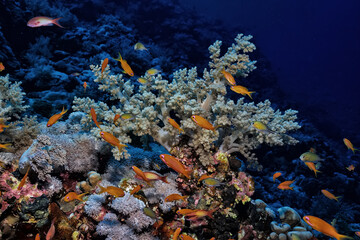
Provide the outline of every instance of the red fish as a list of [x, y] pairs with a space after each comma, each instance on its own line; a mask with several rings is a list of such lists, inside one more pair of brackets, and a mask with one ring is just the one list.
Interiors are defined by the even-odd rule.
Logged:
[[142, 170], [135, 166], [132, 166], [133, 171], [137, 174], [136, 175], [140, 176], [142, 180], [146, 181], [149, 185], [150, 180], [149, 182], [149, 180], [146, 176]]
[[216, 173], [214, 173], [210, 175], [209, 175], [205, 173], [206, 174], [202, 174], [198, 180], [198, 182], [199, 182], [208, 178], [213, 178], [215, 174]]
[[162, 154], [161, 153], [160, 158], [167, 166], [171, 168], [177, 172], [182, 174], [186, 176], [189, 180], [191, 177], [190, 178], [191, 171], [187, 170], [183, 164], [178, 160], [174, 157], [170, 155], [166, 154]]
[[317, 176], [317, 172], [321, 173], [321, 171], [318, 171], [316, 168], [315, 164], [312, 162], [305, 162], [305, 163], [309, 168], [310, 170], [314, 171], [316, 178]]
[[188, 196], [182, 196], [178, 194], [172, 194], [168, 196], [164, 199], [166, 203], [167, 202], [171, 202], [174, 201], [181, 200], [185, 201]]
[[337, 196], [337, 198], [335, 195], [324, 189], [320, 191], [328, 198], [332, 200], [334, 200], [338, 201], [339, 198], [341, 198], [341, 196]]
[[295, 180], [291, 181], [285, 181], [279, 184], [277, 188], [281, 189], [282, 190], [293, 190], [293, 187], [290, 187], [290, 186]]
[[207, 216], [213, 219], [212, 213], [213, 214], [216, 210], [217, 212], [218, 208], [210, 210], [196, 210], [193, 212], [191, 212], [185, 215], [185, 217], [186, 217], [190, 220], [196, 220], [200, 218], [202, 218], [206, 216]]
[[75, 192], [70, 192], [62, 199], [66, 202], [70, 202], [75, 200], [84, 201], [82, 198], [83, 196], [87, 194], [88, 193], [78, 194]]
[[273, 174], [273, 180], [275, 183], [275, 179], [281, 176], [282, 173], [281, 172], [277, 172]]
[[87, 84], [86, 80], [83, 84], [84, 90], [84, 94], [86, 92]]
[[173, 119], [169, 117], [167, 118], [169, 119], [167, 119], [170, 124], [175, 128], [180, 131], [179, 132], [179, 133], [184, 132], [184, 130], [180, 128], [179, 124]]
[[196, 115], [192, 115], [191, 118], [197, 125], [205, 129], [215, 131], [216, 128], [208, 121], [204, 118], [200, 116]]
[[113, 119], [114, 123], [116, 123], [116, 121], [122, 116], [118, 114], [117, 113], [114, 117], [114, 121]]
[[119, 61], [120, 61], [121, 65], [122, 69], [123, 67], [123, 72], [129, 75], [130, 76], [134, 76], [134, 73], [130, 66], [127, 62], [127, 61], [123, 59], [120, 53], [119, 52], [119, 57], [117, 59], [113, 59]]
[[179, 235], [182, 230], [181, 228], [177, 228], [174, 233], [173, 236], [172, 240], [178, 240]]
[[189, 236], [190, 235], [181, 234], [180, 237], [181, 240], [195, 240], [195, 239]]
[[[167, 176], [162, 176], [154, 172], [143, 172], [148, 180], [152, 181], [156, 180], [160, 180], [166, 183], [170, 183], [167, 180]], [[139, 175], [135, 175], [136, 178], [141, 179], [143, 180]]]
[[92, 108], [91, 107], [90, 111], [92, 118], [97, 127], [101, 129], [97, 120], [97, 116], [95, 110]]
[[101, 70], [101, 75], [103, 73], [108, 63], [108, 58], [105, 58], [102, 63]]
[[354, 148], [353, 143], [352, 145], [351, 141], [346, 138], [344, 138], [343, 141], [347, 148], [352, 150], [354, 155], [355, 153], [355, 151], [360, 151], [358, 149]]
[[21, 190], [23, 187], [27, 179], [30, 168], [30, 166], [29, 166], [26, 173], [22, 179], [19, 185], [18, 186], [17, 190]]
[[314, 229], [330, 237], [335, 238], [338, 240], [345, 239], [352, 239], [351, 237], [344, 235], [339, 234], [333, 226], [321, 219], [317, 217], [308, 215], [303, 217], [303, 220], [308, 224]]
[[48, 17], [42, 16], [38, 16], [33, 18], [28, 21], [27, 26], [32, 27], [50, 26], [52, 26], [54, 24], [62, 28], [64, 28], [58, 22], [61, 18], [62, 17], [54, 19]]
[[224, 70], [221, 71], [221, 72], [224, 76], [226, 80], [227, 80], [229, 84], [233, 86], [236, 85], [236, 82], [233, 76], [228, 72]]
[[56, 219], [55, 217], [52, 221], [50, 228], [47, 233], [46, 236], [46, 240], [51, 240], [55, 235], [55, 230], [56, 232], [55, 227], [55, 223]]
[[65, 111], [64, 106], [61, 112], [62, 113], [56, 114], [51, 117], [50, 118], [47, 123], [47, 127], [49, 127], [56, 123], [67, 111], [67, 108]]
[[106, 192], [111, 195], [115, 197], [123, 197], [125, 195], [124, 191], [120, 188], [112, 186], [109, 186], [105, 188], [100, 185], [98, 185], [100, 189], [99, 195], [100, 194]]
[[120, 153], [124, 147], [127, 147], [127, 145], [123, 144], [120, 143], [119, 139], [118, 139], [110, 133], [102, 131], [101, 130], [100, 135], [105, 141], [109, 143], [113, 146], [114, 146], [118, 147], [119, 151]]
[[5, 68], [2, 62], [0, 62], [0, 72], [4, 70], [5, 70]]
[[136, 193], [142, 189], [143, 187], [143, 185], [139, 184], [141, 185], [137, 185], [133, 190], [131, 190], [130, 194], [132, 195]]
[[35, 240], [40, 240], [40, 234], [38, 234], [40, 233], [36, 234]]

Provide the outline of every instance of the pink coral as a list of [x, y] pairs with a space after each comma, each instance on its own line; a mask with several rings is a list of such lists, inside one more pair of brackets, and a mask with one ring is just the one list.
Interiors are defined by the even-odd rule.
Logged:
[[254, 182], [252, 178], [248, 176], [247, 176], [245, 172], [239, 172], [237, 176], [232, 175], [232, 179], [230, 183], [232, 185], [238, 190], [236, 200], [241, 201], [244, 203], [250, 200], [250, 197], [253, 195], [254, 191]]

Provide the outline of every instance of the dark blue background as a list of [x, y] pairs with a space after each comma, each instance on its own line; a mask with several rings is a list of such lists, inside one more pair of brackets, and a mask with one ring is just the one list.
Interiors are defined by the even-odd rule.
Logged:
[[[359, 92], [360, 86], [360, 78], [359, 74], [360, 62], [360, 1], [355, 0], [345, 1], [295, 1], [273, 0], [269, 1], [263, 0], [225, 0], [221, 1], [215, 0], [181, 0], [184, 4], [195, 9], [208, 17], [221, 19], [230, 28], [245, 30], [245, 34], [252, 34], [257, 47], [269, 60], [272, 66], [272, 70], [276, 73], [281, 89], [286, 93], [288, 101], [293, 101], [302, 114], [311, 119], [319, 129], [329, 136], [340, 141], [344, 137], [351, 139], [353, 143], [360, 142], [360, 96]], [[226, 38], [234, 36], [223, 36]]]

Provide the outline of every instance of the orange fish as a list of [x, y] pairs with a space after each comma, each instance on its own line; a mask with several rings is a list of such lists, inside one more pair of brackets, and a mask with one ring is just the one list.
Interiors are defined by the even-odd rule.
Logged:
[[136, 175], [140, 176], [142, 180], [146, 181], [149, 185], [149, 179], [147, 179], [147, 178], [143, 171], [137, 167], [136, 166], [132, 166], [133, 171], [137, 174]]
[[139, 184], [141, 185], [137, 185], [130, 193], [132, 195], [136, 193], [142, 189], [143, 187], [143, 185]]
[[195, 211], [197, 210], [187, 209], [180, 209], [176, 211], [177, 214], [182, 215], [186, 215]]
[[116, 121], [122, 116], [118, 114], [117, 113], [114, 117], [114, 121], [113, 119], [114, 123], [116, 123]]
[[29, 166], [26, 173], [20, 182], [20, 183], [17, 188], [17, 190], [21, 190], [23, 187], [27, 179], [30, 168], [30, 166]]
[[4, 70], [5, 70], [5, 68], [2, 62], [0, 62], [0, 72]]
[[180, 237], [181, 240], [195, 240], [195, 239], [189, 236], [190, 235], [181, 234]]
[[36, 234], [35, 240], [40, 240], [40, 235], [38, 234], [40, 233]]
[[55, 227], [55, 223], [56, 219], [55, 217], [52, 221], [51, 225], [46, 235], [46, 240], [51, 240], [55, 235], [55, 230], [56, 232]]
[[113, 60], [120, 61], [121, 65], [122, 69], [123, 67], [123, 72], [129, 75], [130, 76], [134, 76], [134, 72], [133, 71], [129, 65], [126, 60], [123, 60], [120, 53], [119, 52], [119, 57], [116, 59]]
[[101, 129], [99, 125], [99, 122], [97, 120], [97, 116], [95, 111], [92, 107], [90, 110], [90, 111], [92, 118], [94, 122], [99, 129]]
[[205, 129], [215, 131], [216, 128], [208, 121], [204, 118], [200, 116], [196, 115], [192, 115], [191, 118], [197, 125]]
[[86, 92], [87, 84], [87, 82], [85, 80], [83, 84], [84, 90], [84, 94]]
[[295, 180], [291, 181], [285, 181], [279, 184], [277, 188], [281, 189], [282, 190], [293, 190], [293, 187], [290, 187], [290, 186]]
[[10, 149], [8, 147], [12, 144], [8, 143], [5, 143], [7, 144], [0, 144], [0, 149]]
[[108, 63], [108, 58], [105, 58], [102, 63], [101, 70], [101, 75], [103, 73]]
[[199, 182], [208, 178], [213, 178], [215, 174], [216, 173], [214, 173], [210, 175], [206, 174], [202, 174], [198, 180], [198, 182]]
[[338, 201], [338, 197], [339, 198], [342, 196], [337, 196], [337, 197], [328, 191], [323, 189], [322, 191], [321, 189], [321, 191], [327, 198]]
[[169, 117], [167, 119], [170, 124], [178, 130], [179, 130], [179, 133], [184, 132], [184, 130], [180, 128], [179, 124], [173, 119]]
[[303, 217], [303, 220], [308, 224], [314, 229], [330, 237], [335, 238], [338, 240], [345, 239], [352, 239], [351, 237], [344, 235], [339, 234], [333, 226], [321, 219], [317, 217], [308, 215]]
[[275, 183], [275, 179], [281, 176], [283, 174], [281, 172], [277, 172], [273, 174], [273, 180]]
[[172, 240], [178, 240], [178, 237], [180, 233], [182, 230], [181, 228], [177, 228], [174, 233]]
[[217, 207], [216, 209], [210, 210], [195, 210], [194, 212], [190, 212], [184, 216], [188, 218], [188, 220], [196, 220], [200, 218], [206, 217], [207, 216], [211, 218], [213, 218], [212, 214], [219, 209]]
[[49, 127], [56, 123], [68, 110], [66, 109], [65, 111], [64, 106], [61, 112], [62, 113], [56, 114], [51, 117], [50, 118], [47, 123], [47, 127]]
[[64, 28], [58, 22], [61, 18], [62, 17], [54, 19], [47, 17], [43, 16], [39, 16], [31, 19], [27, 22], [27, 26], [34, 28], [35, 27], [48, 26], [52, 26], [54, 24], [62, 28]]
[[345, 168], [349, 171], [354, 171], [355, 167], [354, 165], [351, 165]]
[[66, 202], [70, 202], [75, 200], [84, 201], [82, 198], [83, 196], [87, 194], [88, 193], [83, 193], [78, 195], [76, 192], [70, 192], [62, 199]]
[[100, 185], [98, 185], [100, 189], [99, 195], [100, 194], [106, 192], [111, 195], [115, 197], [123, 197], [125, 195], [124, 191], [120, 188], [112, 186], [109, 186], [105, 188]]
[[358, 232], [355, 232], [356, 236], [360, 237], [360, 231], [356, 231]]
[[254, 91], [250, 91], [245, 87], [238, 85], [234, 85], [236, 86], [231, 86], [230, 89], [235, 92], [243, 95], [248, 95], [252, 100], [252, 98], [251, 94], [256, 92]]
[[228, 72], [224, 70], [221, 71], [221, 72], [224, 76], [226, 80], [227, 80], [229, 84], [234, 86], [235, 84], [236, 86], [236, 82], [233, 76]]
[[174, 157], [170, 155], [166, 154], [162, 154], [161, 153], [160, 158], [167, 166], [171, 168], [177, 172], [182, 174], [186, 176], [189, 180], [191, 177], [190, 178], [191, 171], [187, 170], [183, 164], [178, 160]]
[[102, 131], [101, 130], [100, 135], [105, 141], [109, 143], [113, 146], [114, 146], [118, 147], [119, 151], [120, 153], [124, 147], [127, 147], [127, 145], [121, 144], [119, 140], [120, 139], [118, 139], [110, 133]]
[[185, 201], [188, 196], [182, 196], [178, 194], [172, 194], [170, 195], [165, 198], [165, 202], [170, 202], [178, 200], [182, 200]]
[[304, 162], [309, 168], [310, 170], [314, 171], [316, 178], [317, 176], [317, 172], [321, 173], [322, 172], [317, 170], [315, 165], [314, 162]]
[[355, 151], [359, 151], [359, 149], [354, 148], [353, 144], [350, 142], [351, 141], [346, 138], [343, 138], [343, 141], [347, 148], [352, 150], [354, 155], [355, 153]]
[[[143, 172], [145, 176], [149, 181], [160, 180], [166, 183], [170, 183], [167, 180], [167, 176], [161, 176], [154, 172]], [[134, 176], [137, 178], [143, 180], [141, 176], [137, 175]]]
[[213, 237], [209, 240], [215, 240], [215, 237]]

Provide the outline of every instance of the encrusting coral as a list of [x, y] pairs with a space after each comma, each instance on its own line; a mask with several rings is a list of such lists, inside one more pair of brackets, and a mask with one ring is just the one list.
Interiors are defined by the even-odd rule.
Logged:
[[[99, 137], [99, 131], [111, 132], [123, 144], [131, 142], [130, 133], [140, 136], [148, 134], [169, 151], [179, 142], [178, 130], [169, 124], [167, 118], [176, 117], [186, 135], [190, 136], [188, 145], [196, 151], [200, 161], [204, 165], [214, 164], [212, 156], [216, 141], [219, 151], [228, 153], [239, 152], [246, 158], [250, 166], [258, 166], [257, 159], [250, 151], [256, 148], [262, 143], [272, 145], [295, 144], [296, 140], [285, 134], [289, 131], [295, 130], [300, 127], [295, 121], [297, 112], [293, 110], [287, 110], [284, 114], [271, 108], [271, 103], [267, 100], [258, 104], [248, 103], [242, 98], [235, 102], [226, 98], [226, 82], [221, 72], [224, 69], [234, 75], [245, 78], [255, 67], [255, 61], [251, 61], [246, 53], [254, 51], [256, 46], [250, 42], [252, 36], [244, 36], [240, 33], [235, 39], [236, 43], [231, 46], [224, 55], [220, 57], [221, 41], [217, 41], [209, 47], [210, 55], [209, 71], [205, 68], [202, 79], [198, 75], [197, 68], [183, 69], [174, 72], [172, 81], [163, 79], [161, 74], [151, 75], [147, 73], [143, 76], [148, 83], [140, 85], [138, 92], [135, 91], [135, 87], [130, 80], [125, 81], [123, 74], [111, 75], [109, 64], [101, 74], [101, 66], [90, 65], [96, 78], [95, 82], [99, 83], [99, 90], [109, 93], [112, 100], [118, 100], [118, 105], [109, 106], [103, 102], [96, 102], [89, 98], [75, 98], [73, 104], [73, 110], [90, 114], [90, 108], [94, 109], [101, 124], [101, 130], [93, 125], [90, 115], [83, 115], [82, 122], [86, 128], [91, 128], [92, 133]], [[199, 115], [211, 122], [217, 128], [213, 131], [201, 128], [191, 120], [191, 115]], [[124, 147], [120, 153], [118, 148], [113, 148], [114, 157], [118, 160], [123, 157], [128, 159], [129, 155]], [[271, 132], [259, 131], [252, 126], [255, 121], [260, 121], [268, 126]], [[126, 113], [135, 116], [131, 119], [121, 120], [117, 125], [113, 121], [115, 114], [121, 115]]]

